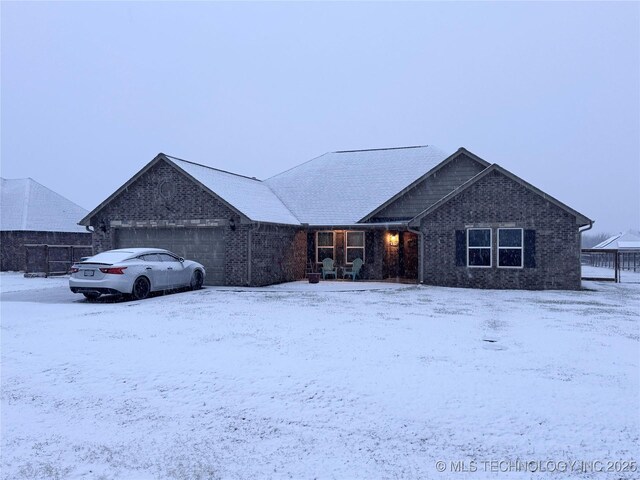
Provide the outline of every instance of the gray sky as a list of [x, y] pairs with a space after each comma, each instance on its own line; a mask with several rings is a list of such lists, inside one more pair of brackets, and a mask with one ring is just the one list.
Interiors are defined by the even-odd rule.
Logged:
[[640, 3], [196, 3], [1, 3], [1, 165], [3, 178], [31, 177], [89, 210], [95, 207], [159, 152], [263, 179], [330, 150], [433, 144], [450, 153], [462, 145], [492, 163], [499, 164], [596, 221], [594, 232], [640, 228]]

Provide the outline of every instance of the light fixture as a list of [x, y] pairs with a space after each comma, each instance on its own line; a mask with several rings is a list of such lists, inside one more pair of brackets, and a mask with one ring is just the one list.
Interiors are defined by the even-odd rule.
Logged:
[[398, 233], [392, 234], [390, 232], [388, 240], [390, 246], [398, 246], [399, 244], [399, 235]]
[[229, 220], [229, 226], [232, 231], [235, 231], [236, 229], [235, 220], [232, 216]]

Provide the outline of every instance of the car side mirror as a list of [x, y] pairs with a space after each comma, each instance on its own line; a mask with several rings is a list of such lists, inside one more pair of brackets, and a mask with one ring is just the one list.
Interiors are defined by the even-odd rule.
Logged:
[[179, 262], [183, 263], [185, 260], [183, 257], [179, 257]]

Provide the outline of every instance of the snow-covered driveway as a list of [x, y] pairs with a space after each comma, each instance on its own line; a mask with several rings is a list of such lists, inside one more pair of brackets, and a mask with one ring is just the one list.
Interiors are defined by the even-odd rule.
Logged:
[[151, 298], [142, 302], [89, 303], [68, 291], [65, 279], [24, 279], [15, 274], [1, 274], [2, 412], [2, 479], [44, 478], [466, 478], [453, 469], [474, 469], [467, 478], [637, 478], [639, 442], [639, 339], [640, 285], [588, 284], [592, 291], [570, 292], [485, 291], [374, 283], [326, 282], [314, 286], [300, 282], [259, 289], [208, 289]]

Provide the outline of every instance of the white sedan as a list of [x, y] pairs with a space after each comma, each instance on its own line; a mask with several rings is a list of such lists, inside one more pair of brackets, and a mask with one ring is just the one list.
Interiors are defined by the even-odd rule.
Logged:
[[145, 299], [151, 292], [185, 288], [198, 289], [202, 287], [205, 276], [205, 268], [200, 263], [182, 258], [166, 250], [151, 248], [129, 248], [106, 251], [74, 264], [70, 271], [69, 287], [73, 293], [81, 293], [88, 299], [93, 300], [104, 294], [128, 294], [137, 299]]

